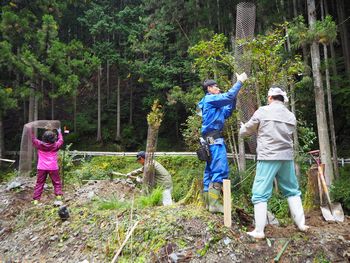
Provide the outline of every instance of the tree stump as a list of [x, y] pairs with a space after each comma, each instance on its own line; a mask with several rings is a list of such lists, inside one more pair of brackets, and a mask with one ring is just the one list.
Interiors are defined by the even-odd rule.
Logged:
[[312, 210], [315, 209], [320, 206], [321, 202], [320, 198], [320, 194], [318, 180], [318, 170], [317, 165], [312, 165], [309, 170], [307, 174], [308, 176], [307, 189], [305, 194], [304, 203], [304, 208], [307, 212]]

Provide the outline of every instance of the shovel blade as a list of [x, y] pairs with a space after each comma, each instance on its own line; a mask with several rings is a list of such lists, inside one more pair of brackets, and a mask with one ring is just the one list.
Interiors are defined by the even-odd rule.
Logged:
[[326, 221], [335, 221], [335, 219], [330, 210], [328, 206], [320, 206], [321, 211], [323, 216]]
[[336, 221], [340, 222], [344, 222], [344, 213], [342, 207], [340, 203], [333, 203], [331, 204], [332, 214], [333, 216]]
[[343, 222], [344, 220], [344, 213], [342, 207], [340, 203], [333, 203], [329, 206], [321, 206], [320, 208], [323, 216], [326, 221], [334, 221]]

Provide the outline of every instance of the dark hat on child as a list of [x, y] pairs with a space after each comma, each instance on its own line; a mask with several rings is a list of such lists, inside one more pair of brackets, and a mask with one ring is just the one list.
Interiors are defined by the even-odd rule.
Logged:
[[45, 131], [42, 137], [42, 140], [46, 143], [55, 143], [57, 141], [57, 137], [56, 133], [52, 132], [54, 131], [49, 130], [47, 131]]

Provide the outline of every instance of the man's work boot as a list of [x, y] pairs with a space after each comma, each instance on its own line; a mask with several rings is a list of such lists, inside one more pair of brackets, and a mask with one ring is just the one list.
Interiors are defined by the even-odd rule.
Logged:
[[300, 196], [293, 196], [287, 198], [291, 214], [294, 221], [300, 231], [305, 232], [309, 229], [309, 226], [305, 225], [305, 219], [304, 212], [301, 199]]
[[220, 183], [211, 183], [209, 186], [208, 198], [209, 202], [209, 212], [214, 213], [224, 213], [224, 211], [222, 201], [222, 184]]
[[265, 238], [264, 229], [266, 224], [267, 214], [267, 202], [261, 202], [254, 205], [254, 212], [255, 224], [255, 228], [253, 231], [249, 232], [247, 232], [247, 234], [257, 239], [261, 239]]

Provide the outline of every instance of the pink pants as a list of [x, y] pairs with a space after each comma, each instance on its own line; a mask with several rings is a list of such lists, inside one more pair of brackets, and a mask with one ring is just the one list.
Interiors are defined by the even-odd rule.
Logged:
[[34, 191], [33, 198], [33, 199], [38, 200], [40, 200], [41, 195], [43, 191], [44, 186], [47, 176], [47, 174], [49, 174], [53, 184], [54, 190], [55, 195], [63, 195], [61, 182], [59, 174], [59, 170], [37, 170], [37, 180]]

